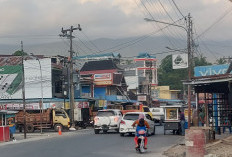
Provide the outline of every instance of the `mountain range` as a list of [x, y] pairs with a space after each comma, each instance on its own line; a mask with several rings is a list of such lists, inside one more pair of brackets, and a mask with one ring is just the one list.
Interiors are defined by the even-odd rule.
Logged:
[[[73, 41], [73, 51], [76, 52], [75, 55], [81, 55], [79, 56], [85, 55], [101, 53], [117, 52], [121, 54], [122, 58], [128, 59], [132, 58], [136, 56], [142, 52], [146, 52], [150, 54], [156, 54], [157, 59], [160, 60], [169, 54], [176, 53], [183, 53], [183, 49], [186, 49], [186, 41], [183, 39], [172, 38], [168, 38], [164, 36], [154, 37], [140, 36], [142, 37], [135, 37], [116, 39], [105, 38], [101, 38], [89, 41], [89, 40], [80, 39], [75, 38]], [[218, 58], [231, 55], [231, 51], [232, 45], [231, 47], [232, 40], [222, 41], [211, 41], [202, 41], [196, 44], [197, 48], [195, 55], [199, 55], [201, 53], [206, 56], [209, 61], [214, 62]], [[55, 42], [41, 43], [26, 45], [24, 45], [24, 51], [28, 53], [28, 54], [33, 53], [37, 55], [55, 56], [58, 55], [69, 56], [69, 41], [66, 39]], [[0, 44], [0, 54], [5, 55], [9, 55], [14, 53], [16, 51], [21, 49], [20, 45], [14, 45]], [[178, 51], [170, 52], [170, 48], [177, 50], [181, 50], [181, 52]], [[169, 49], [165, 48], [169, 46]]]

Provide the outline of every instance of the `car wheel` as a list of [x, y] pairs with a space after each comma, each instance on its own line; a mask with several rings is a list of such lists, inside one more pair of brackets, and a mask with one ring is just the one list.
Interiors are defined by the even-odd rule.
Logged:
[[98, 129], [94, 129], [94, 133], [97, 134], [99, 134], [100, 130]]
[[123, 137], [124, 137], [125, 134], [124, 133], [120, 133], [120, 136]]
[[103, 130], [103, 133], [106, 134], [107, 132], [107, 130]]
[[162, 126], [162, 120], [159, 121], [160, 126]]
[[155, 135], [155, 125], [152, 133], [152, 135]]

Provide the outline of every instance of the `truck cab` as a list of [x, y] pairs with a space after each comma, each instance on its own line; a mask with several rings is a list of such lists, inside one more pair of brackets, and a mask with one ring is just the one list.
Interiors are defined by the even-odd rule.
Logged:
[[55, 131], [59, 131], [58, 130], [60, 126], [62, 130], [64, 128], [62, 127], [69, 128], [70, 126], [70, 119], [67, 113], [62, 109], [53, 109], [52, 112], [53, 126]]

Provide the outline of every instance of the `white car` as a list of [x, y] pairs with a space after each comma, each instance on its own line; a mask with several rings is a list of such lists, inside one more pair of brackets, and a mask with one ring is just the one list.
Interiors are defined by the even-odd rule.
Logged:
[[120, 122], [122, 118], [122, 114], [120, 110], [114, 109], [108, 109], [104, 110], [99, 110], [95, 118], [94, 119], [94, 130], [95, 134], [99, 134], [99, 133], [102, 129], [103, 133], [107, 133], [108, 130], [116, 130], [114, 131], [119, 132], [119, 128]]
[[154, 119], [155, 119], [155, 121], [160, 123], [161, 126], [164, 120], [164, 108], [160, 107], [155, 107], [157, 108], [150, 108], [150, 110]]
[[151, 128], [147, 130], [147, 135], [154, 135], [155, 133], [155, 124], [151, 116], [146, 112], [127, 112], [123, 117], [120, 123], [119, 131], [121, 136], [123, 136], [127, 133], [131, 134], [136, 132], [136, 127], [133, 127], [132, 124], [138, 119], [140, 114], [144, 114], [144, 121], [145, 119], [148, 123], [150, 127]]

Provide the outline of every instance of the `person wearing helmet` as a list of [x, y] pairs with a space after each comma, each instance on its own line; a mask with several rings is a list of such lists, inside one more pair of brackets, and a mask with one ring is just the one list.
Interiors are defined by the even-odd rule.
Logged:
[[[144, 114], [140, 114], [139, 117], [139, 119], [135, 121], [132, 125], [134, 128], [137, 124], [136, 131], [134, 141], [137, 149], [138, 146], [138, 137], [140, 136], [139, 131], [141, 130], [145, 130], [150, 128], [148, 122], [144, 120]], [[144, 142], [144, 149], [147, 149], [147, 138], [145, 133], [144, 135], [141, 135], [145, 137]]]
[[[131, 125], [134, 127], [139, 124], [139, 120], [142, 119], [144, 119], [144, 115], [145, 114], [139, 114], [139, 116], [138, 120], [137, 120]], [[150, 127], [147, 121], [145, 119], [144, 121], [144, 123], [147, 129], [151, 128]]]

